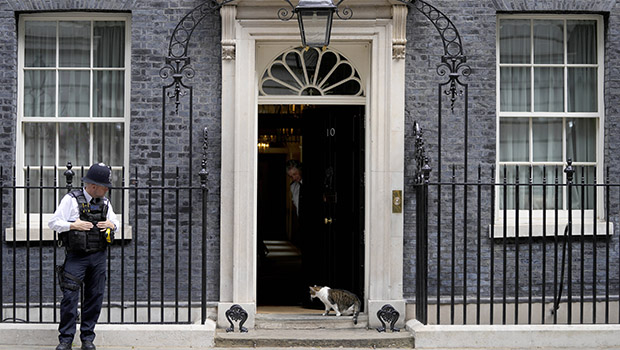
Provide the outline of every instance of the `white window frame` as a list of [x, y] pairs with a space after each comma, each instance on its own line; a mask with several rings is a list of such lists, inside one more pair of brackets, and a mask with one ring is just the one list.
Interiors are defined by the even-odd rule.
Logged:
[[[129, 170], [130, 103], [131, 75], [131, 15], [123, 13], [104, 13], [66, 12], [64, 13], [44, 13], [20, 15], [18, 25], [18, 81], [17, 104], [16, 143], [16, 186], [23, 186], [25, 182], [24, 174], [25, 166], [24, 124], [29, 123], [43, 122], [50, 123], [88, 123], [92, 129], [93, 123], [124, 123], [124, 146], [123, 163], [124, 171], [123, 176], [128, 180]], [[90, 117], [59, 117], [57, 113], [55, 117], [32, 117], [24, 118], [24, 71], [25, 49], [25, 21], [125, 21], [125, 55], [124, 67], [117, 69], [124, 72], [124, 96], [123, 117], [108, 118], [102, 117], [92, 117], [92, 108], [90, 108]], [[15, 202], [16, 208], [15, 228], [7, 228], [6, 241], [26, 239], [26, 227], [30, 228], [29, 240], [53, 240], [53, 232], [47, 227], [47, 223], [51, 217], [52, 213], [44, 213], [42, 220], [39, 213], [30, 213], [28, 223], [25, 207], [25, 190], [17, 190]], [[73, 180], [73, 187], [78, 188], [81, 182], [80, 167], [74, 167], [75, 176]], [[128, 215], [119, 215], [119, 219], [126, 227]], [[58, 203], [65, 192], [59, 189], [57, 196]], [[91, 57], [91, 65], [85, 69], [92, 73], [97, 70], [92, 68], [92, 54]], [[62, 187], [65, 182], [65, 178], [58, 178], [58, 185]], [[127, 213], [129, 206], [128, 201], [126, 201], [122, 213]], [[94, 163], [92, 149], [89, 155], [90, 164]], [[122, 170], [121, 166], [114, 166], [112, 170]], [[65, 164], [58, 164], [58, 170], [62, 170]], [[130, 237], [130, 230], [126, 230], [125, 237]], [[58, 72], [58, 63], [54, 69]], [[44, 169], [53, 169], [53, 167], [44, 167]], [[56, 52], [58, 56], [58, 40]], [[91, 54], [93, 49], [91, 39]], [[44, 224], [40, 229], [40, 222]], [[89, 95], [92, 100], [92, 91]], [[41, 232], [43, 237], [38, 237]], [[58, 96], [55, 103], [58, 104]], [[91, 132], [91, 144], [93, 135]], [[58, 144], [58, 136], [55, 140]]]
[[[530, 210], [499, 209], [502, 199], [499, 195], [503, 178], [503, 165], [517, 165], [527, 167], [534, 162], [500, 162], [500, 122], [501, 118], [517, 117], [529, 120], [529, 140], [532, 141], [532, 118], [593, 118], [597, 119], [596, 163], [585, 163], [573, 162], [573, 166], [588, 165], [595, 165], [597, 182], [601, 183], [604, 173], [604, 133], [605, 117], [604, 94], [604, 21], [603, 16], [590, 14], [503, 14], [497, 16], [496, 29], [496, 171], [496, 180], [495, 217], [494, 230], [489, 229], [489, 234], [496, 238], [504, 238], [504, 230], [507, 237], [516, 237], [516, 218], [518, 214], [519, 237], [528, 237], [530, 226]], [[566, 67], [573, 66], [564, 62], [560, 64], [534, 64], [534, 43], [531, 39], [530, 62], [526, 64], [500, 64], [500, 22], [507, 19], [522, 19], [531, 20], [531, 26], [534, 20], [592, 20], [597, 22], [597, 65], [586, 65], [590, 67], [597, 66], [597, 112], [534, 112], [534, 74], [530, 75], [531, 109], [527, 112], [502, 112], [500, 102], [500, 71], [502, 66], [545, 67]], [[581, 222], [581, 209], [572, 209], [573, 234], [578, 235], [582, 234], [582, 226], [585, 235], [602, 235], [607, 233], [607, 224], [605, 220], [603, 188], [597, 188], [596, 216], [596, 230], [594, 229], [593, 210], [585, 210], [585, 221]], [[532, 236], [543, 236], [543, 210], [532, 210]], [[546, 209], [546, 236], [553, 236], [555, 232], [555, 210]], [[568, 209], [558, 209], [558, 234], [563, 235], [565, 226], [568, 222]], [[565, 69], [564, 97], [565, 111], [568, 100], [567, 82]], [[567, 158], [561, 162], [544, 162], [545, 165], [558, 165], [565, 169]], [[520, 179], [521, 186], [519, 191], [527, 191], [528, 179]], [[567, 192], [563, 189], [562, 208], [567, 208]], [[580, 174], [576, 172], [572, 183], [578, 184], [580, 180]], [[561, 153], [566, 158], [566, 145], [564, 140]], [[566, 184], [566, 174], [561, 171], [562, 183]], [[564, 119], [563, 126], [563, 140], [566, 133], [566, 123]], [[613, 233], [613, 224], [609, 222], [610, 234]], [[566, 32], [564, 32], [564, 50], [566, 50]], [[530, 161], [533, 144], [529, 141], [530, 153]], [[547, 179], [548, 184], [553, 183], [554, 179]], [[503, 227], [506, 221], [507, 228]]]

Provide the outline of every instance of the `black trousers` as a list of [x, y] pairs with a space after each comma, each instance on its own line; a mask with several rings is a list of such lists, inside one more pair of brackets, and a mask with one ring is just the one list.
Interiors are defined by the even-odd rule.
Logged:
[[[67, 252], [64, 268], [65, 272], [74, 276], [83, 281], [83, 288], [84, 298], [82, 308], [80, 330], [80, 337], [82, 341], [86, 340], [93, 341], [95, 337], [94, 329], [100, 314], [102, 306], [105, 287], [107, 264], [106, 266], [107, 254], [106, 250], [88, 254], [80, 254]], [[63, 296], [60, 308], [59, 341], [62, 343], [72, 342], [76, 332], [76, 324], [78, 312], [78, 304], [80, 297], [80, 289], [73, 290], [64, 287]], [[77, 285], [75, 281], [65, 278], [65, 283]]]

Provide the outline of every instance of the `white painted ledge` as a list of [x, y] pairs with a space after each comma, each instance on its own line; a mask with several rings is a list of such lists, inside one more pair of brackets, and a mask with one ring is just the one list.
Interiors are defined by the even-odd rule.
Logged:
[[[35, 243], [41, 241], [54, 241], [54, 231], [48, 228], [49, 227], [40, 228], [39, 223], [34, 223], [30, 225], [29, 230], [27, 230], [26, 224], [19, 223], [16, 228], [10, 227], [6, 228], [5, 232], [6, 242], [13, 242], [11, 241], [24, 242], [28, 241]], [[132, 240], [132, 226], [125, 224], [123, 233], [119, 228], [115, 235], [115, 241], [120, 241], [122, 236], [123, 240]]]
[[[104, 324], [96, 326], [96, 338], [94, 342], [96, 346], [132, 348], [136, 346], [147, 348], [151, 347], [160, 349], [173, 348], [210, 349], [214, 347], [215, 322], [208, 319], [205, 325], [192, 324], [184, 325], [114, 325]], [[58, 324], [28, 324], [0, 323], [0, 345], [11, 345], [56, 346], [58, 337]], [[74, 343], [79, 344], [79, 325]]]
[[416, 349], [540, 349], [620, 349], [620, 325], [425, 325], [415, 320], [409, 320], [406, 325], [407, 329], [414, 334]]

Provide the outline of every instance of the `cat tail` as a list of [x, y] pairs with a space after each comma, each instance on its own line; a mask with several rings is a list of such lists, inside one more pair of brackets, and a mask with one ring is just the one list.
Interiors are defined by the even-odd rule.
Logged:
[[360, 304], [359, 300], [355, 302], [353, 314], [353, 319], [354, 325], [357, 325], [360, 308]]

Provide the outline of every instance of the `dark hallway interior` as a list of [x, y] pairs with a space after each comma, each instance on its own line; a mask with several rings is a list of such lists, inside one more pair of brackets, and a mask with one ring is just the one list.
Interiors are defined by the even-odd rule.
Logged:
[[281, 306], [301, 305], [304, 290], [301, 281], [301, 253], [294, 226], [290, 195], [288, 187], [290, 182], [285, 171], [286, 161], [290, 159], [301, 160], [301, 116], [295, 106], [262, 106], [259, 116], [258, 147], [258, 193], [257, 198], [258, 268], [257, 277], [258, 281], [257, 300], [259, 305]]
[[[259, 108], [258, 128], [257, 205], [257, 306], [302, 306], [307, 309], [324, 309], [323, 304], [318, 300], [310, 301], [308, 288], [311, 284], [350, 290], [363, 298], [363, 188], [363, 137], [362, 108], [349, 106], [264, 105]], [[291, 180], [286, 171], [286, 162], [291, 159], [302, 162], [303, 186], [299, 214], [292, 200]]]

